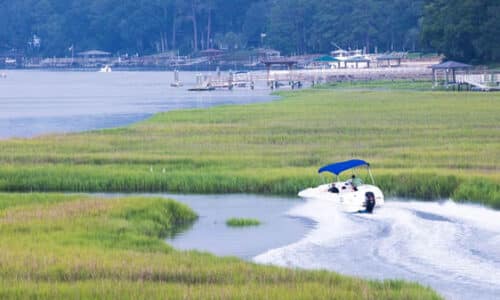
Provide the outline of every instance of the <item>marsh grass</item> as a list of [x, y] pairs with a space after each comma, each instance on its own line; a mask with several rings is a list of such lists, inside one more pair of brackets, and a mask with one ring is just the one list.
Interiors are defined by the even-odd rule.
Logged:
[[142, 192], [225, 193], [243, 192], [293, 195], [303, 188], [321, 183], [323, 179], [317, 175], [317, 167], [331, 162], [361, 157], [371, 163], [377, 182], [388, 195], [428, 199], [452, 197], [460, 201], [477, 201], [500, 209], [499, 174], [500, 154], [499, 150], [500, 93], [467, 93], [387, 90], [383, 91], [363, 90], [314, 90], [281, 93], [283, 100], [262, 104], [214, 107], [209, 109], [178, 111], [158, 114], [147, 120], [127, 127], [64, 135], [49, 135], [37, 138], [0, 141], [0, 191]]
[[258, 219], [248, 218], [231, 218], [227, 220], [226, 221], [226, 225], [230, 227], [240, 227], [257, 226], [261, 224], [261, 223]]
[[367, 281], [323, 271], [305, 271], [252, 264], [233, 258], [219, 258], [208, 254], [196, 252], [181, 252], [174, 250], [164, 242], [164, 238], [178, 226], [191, 222], [197, 217], [189, 208], [174, 201], [160, 198], [130, 197], [107, 199], [78, 195], [34, 194], [0, 194], [0, 299], [204, 299], [208, 298], [223, 299], [243, 298], [248, 299], [276, 298], [321, 299], [397, 299], [439, 299], [433, 291], [415, 284], [401, 281]]
[[315, 88], [324, 89], [356, 89], [379, 90], [398, 90], [421, 91], [429, 91], [433, 90], [433, 85], [432, 81], [428, 80], [359, 80], [355, 81], [348, 81], [332, 83], [325, 84], [319, 85]]

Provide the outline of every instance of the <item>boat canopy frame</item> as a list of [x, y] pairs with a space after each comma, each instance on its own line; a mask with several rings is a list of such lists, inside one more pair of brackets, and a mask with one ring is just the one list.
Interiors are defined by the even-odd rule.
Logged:
[[357, 159], [352, 159], [354, 160], [350, 160], [339, 162], [338, 162], [321, 167], [318, 171], [318, 173], [328, 172], [332, 173], [336, 175], [337, 181], [339, 181], [339, 175], [344, 171], [356, 168], [362, 166], [366, 166], [370, 177], [373, 184], [375, 184], [375, 182], [372, 174], [370, 168], [370, 164], [367, 162], [363, 160]]

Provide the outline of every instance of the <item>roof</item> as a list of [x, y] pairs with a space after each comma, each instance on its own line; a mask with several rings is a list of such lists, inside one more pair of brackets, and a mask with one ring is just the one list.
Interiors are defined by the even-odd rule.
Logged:
[[466, 69], [471, 68], [474, 66], [466, 64], [454, 61], [447, 61], [442, 63], [430, 66], [430, 68], [435, 69]]
[[99, 50], [87, 50], [89, 51], [80, 52], [76, 55], [81, 56], [108, 56], [112, 53]]
[[370, 62], [370, 59], [369, 59], [362, 57], [353, 57], [345, 59], [342, 61], [347, 62]]
[[316, 62], [333, 62], [340, 61], [337, 58], [327, 55], [319, 57], [313, 60]]
[[381, 55], [376, 58], [378, 60], [398, 60], [402, 58], [399, 56], [387, 54], [385, 55]]
[[355, 159], [351, 160], [349, 160], [335, 163], [321, 167], [318, 171], [318, 173], [326, 172], [330, 172], [336, 175], [338, 175], [344, 171], [350, 169], [360, 166], [369, 166], [369, 163], [363, 160]]
[[280, 51], [274, 49], [266, 48], [260, 48], [256, 49], [258, 53], [262, 53], [267, 54], [271, 53], [280, 54]]
[[294, 60], [286, 58], [279, 58], [273, 59], [269, 58], [271, 59], [266, 59], [261, 61], [262, 63], [271, 65], [274, 64], [296, 64], [299, 62], [296, 60]]
[[224, 53], [224, 51], [217, 49], [211, 48], [209, 48], [204, 50], [198, 51], [201, 52], [199, 53], [212, 55]]
[[341, 49], [339, 49], [337, 50], [331, 51], [332, 54], [345, 54], [349, 53], [349, 51]]

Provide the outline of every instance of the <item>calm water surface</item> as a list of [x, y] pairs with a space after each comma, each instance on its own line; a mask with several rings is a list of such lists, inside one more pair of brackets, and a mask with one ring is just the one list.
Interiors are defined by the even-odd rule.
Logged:
[[276, 98], [269, 95], [269, 90], [263, 85], [257, 85], [255, 90], [246, 89], [220, 90], [209, 92], [188, 92], [187, 88], [195, 84], [196, 72], [180, 72], [180, 78], [186, 86], [179, 88], [170, 87], [173, 77], [173, 72], [115, 72], [109, 73], [85, 72], [11, 71], [7, 71], [7, 78], [0, 78], [0, 138], [19, 137], [30, 137], [42, 134], [80, 131], [121, 126], [145, 119], [155, 113], [177, 109], [200, 108], [224, 104], [235, 104], [268, 101]]
[[[274, 248], [282, 247], [295, 242], [305, 237], [308, 232], [313, 228], [313, 222], [305, 218], [301, 218], [288, 215], [287, 211], [302, 203], [301, 199], [237, 194], [239, 195], [168, 195], [169, 197], [184, 203], [191, 207], [199, 216], [197, 222], [188, 230], [179, 234], [173, 238], [167, 239], [168, 243], [179, 249], [188, 250], [194, 249], [203, 251], [207, 251], [220, 256], [236, 256], [246, 259], [250, 259], [257, 255]], [[255, 218], [261, 221], [261, 225], [239, 228], [229, 227], [225, 224], [226, 220], [233, 217], [242, 218]]]

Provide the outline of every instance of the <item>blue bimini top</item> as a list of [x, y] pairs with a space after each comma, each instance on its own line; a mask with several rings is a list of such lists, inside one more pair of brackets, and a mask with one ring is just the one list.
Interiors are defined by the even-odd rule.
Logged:
[[321, 167], [318, 171], [318, 173], [326, 172], [330, 172], [336, 175], [338, 175], [344, 171], [347, 170], [360, 166], [369, 166], [369, 163], [363, 160], [356, 159], [340, 162], [335, 163]]

